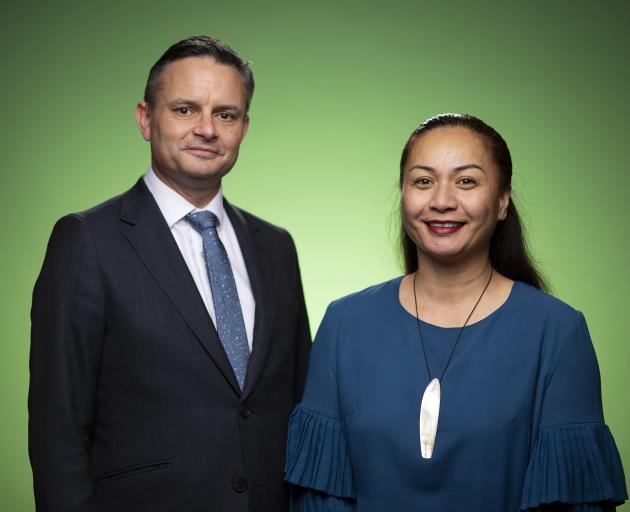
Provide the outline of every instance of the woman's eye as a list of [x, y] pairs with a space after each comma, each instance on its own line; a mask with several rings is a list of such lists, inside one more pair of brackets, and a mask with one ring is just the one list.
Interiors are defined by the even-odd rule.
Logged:
[[420, 177], [415, 180], [415, 184], [421, 186], [427, 186], [431, 184], [431, 180], [428, 178], [424, 177]]
[[459, 180], [459, 184], [465, 186], [472, 186], [476, 184], [475, 180], [474, 180], [470, 178], [462, 178]]

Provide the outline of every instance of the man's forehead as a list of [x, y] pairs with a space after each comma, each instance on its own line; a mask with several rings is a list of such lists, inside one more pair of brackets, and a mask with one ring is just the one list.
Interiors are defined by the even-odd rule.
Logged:
[[217, 62], [213, 57], [199, 56], [193, 56], [171, 62], [164, 70], [161, 77], [159, 89], [168, 96], [179, 95], [185, 92], [202, 94], [212, 92], [223, 95], [236, 96], [244, 101], [245, 91], [244, 85], [239, 72], [235, 67]]
[[178, 78], [183, 74], [193, 75], [199, 73], [218, 73], [228, 76], [232, 74], [240, 78], [238, 70], [232, 65], [221, 63], [211, 56], [189, 56], [172, 62], [167, 65], [162, 72], [163, 79], [168, 79], [172, 80]]

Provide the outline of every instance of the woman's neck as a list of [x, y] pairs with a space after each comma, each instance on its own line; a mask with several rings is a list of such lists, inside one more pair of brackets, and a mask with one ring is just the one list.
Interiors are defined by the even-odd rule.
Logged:
[[414, 286], [414, 274], [406, 276], [401, 283], [399, 293], [400, 304], [410, 313], [416, 316], [416, 302], [418, 316], [426, 322], [444, 327], [455, 327], [463, 325], [483, 292], [483, 296], [469, 320], [471, 324], [484, 318], [501, 306], [507, 300], [514, 282], [494, 271], [488, 257], [482, 258], [462, 264], [443, 264], [429, 258], [420, 257], [418, 269], [415, 276], [415, 290]]
[[428, 301], [432, 304], [445, 304], [450, 305], [468, 301], [473, 296], [478, 297], [489, 279], [492, 268], [489, 258], [482, 258], [464, 265], [445, 265], [427, 258], [419, 258], [419, 265], [416, 274], [416, 292], [423, 302]]

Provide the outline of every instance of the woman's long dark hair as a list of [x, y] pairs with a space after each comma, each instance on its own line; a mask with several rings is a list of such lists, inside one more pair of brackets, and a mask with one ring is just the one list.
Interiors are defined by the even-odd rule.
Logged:
[[[524, 236], [520, 218], [513, 200], [510, 200], [505, 219], [498, 222], [490, 242], [489, 256], [493, 268], [506, 277], [524, 282], [544, 291], [549, 288], [545, 279], [536, 268], [532, 261]], [[431, 130], [442, 127], [464, 127], [483, 137], [488, 144], [492, 157], [500, 172], [499, 188], [503, 191], [511, 186], [512, 172], [512, 160], [507, 144], [498, 132], [481, 120], [471, 115], [447, 113], [429, 118], [412, 133], [403, 150], [400, 165], [400, 187], [403, 182], [403, 171], [412, 147], [418, 138]], [[418, 267], [417, 247], [405, 231], [401, 222], [401, 245], [406, 273], [414, 273]]]

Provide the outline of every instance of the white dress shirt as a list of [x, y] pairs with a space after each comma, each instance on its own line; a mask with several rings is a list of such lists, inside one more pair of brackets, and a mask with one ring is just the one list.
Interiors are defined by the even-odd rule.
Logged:
[[155, 173], [150, 166], [143, 178], [146, 185], [156, 201], [171, 231], [194, 280], [210, 316], [216, 328], [217, 320], [203, 250], [203, 242], [201, 234], [194, 229], [185, 218], [188, 213], [207, 210], [215, 214], [218, 219], [217, 233], [226, 250], [232, 270], [242, 311], [249, 348], [251, 353], [252, 347], [255, 312], [255, 302], [242, 253], [234, 229], [224, 208], [222, 187], [210, 203], [201, 209], [197, 208], [163, 182]]

